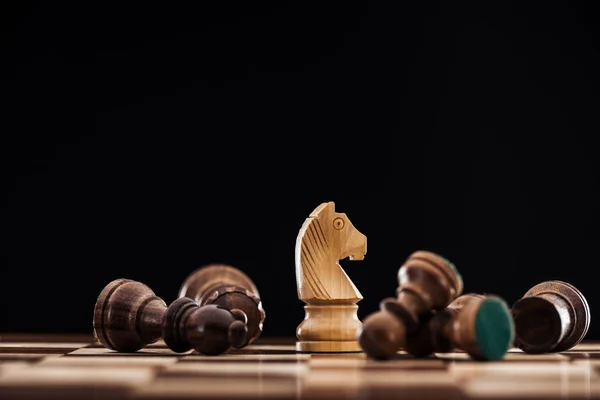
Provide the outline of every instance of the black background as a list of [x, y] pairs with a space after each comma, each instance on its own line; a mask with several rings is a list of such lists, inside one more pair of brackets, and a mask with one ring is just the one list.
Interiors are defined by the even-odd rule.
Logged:
[[109, 3], [3, 5], [1, 10], [0, 155], [2, 162], [0, 332], [91, 332], [93, 305], [101, 289], [113, 279], [124, 277], [145, 282], [168, 303], [174, 299], [184, 278], [196, 268], [215, 261], [240, 267], [257, 283], [266, 311], [265, 335], [292, 336], [304, 315], [295, 285], [294, 250], [296, 235], [306, 216], [323, 201], [333, 201], [368, 238], [367, 256], [362, 262], [340, 261], [362, 294], [359, 318], [377, 309], [380, 299], [394, 294], [398, 266], [415, 249], [429, 249], [452, 259], [463, 276], [466, 292], [498, 293], [511, 304], [535, 284], [554, 278], [577, 285], [589, 301], [593, 319], [587, 338], [600, 338], [594, 318], [600, 299], [597, 288], [600, 204], [598, 156], [594, 140], [598, 132], [598, 16], [585, 4], [511, 2], [458, 4], [447, 2], [326, 2], [202, 2], [198, 5]]

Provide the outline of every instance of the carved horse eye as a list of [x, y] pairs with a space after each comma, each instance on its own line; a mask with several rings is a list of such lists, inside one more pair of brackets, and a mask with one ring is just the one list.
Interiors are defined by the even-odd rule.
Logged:
[[333, 224], [333, 225], [335, 229], [339, 230], [343, 228], [345, 224], [343, 219], [338, 217], [339, 218], [334, 219]]

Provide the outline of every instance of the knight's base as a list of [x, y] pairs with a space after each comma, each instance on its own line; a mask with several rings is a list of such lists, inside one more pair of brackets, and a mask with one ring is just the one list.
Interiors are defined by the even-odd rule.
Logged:
[[357, 315], [358, 306], [355, 304], [320, 304], [318, 305], [305, 305], [305, 318], [296, 329], [296, 336], [298, 340], [296, 343], [296, 351], [301, 352], [339, 353], [346, 352], [363, 352], [358, 342], [357, 332], [363, 326]]
[[303, 353], [361, 353], [363, 351], [358, 342], [359, 341], [296, 341], [296, 351]]

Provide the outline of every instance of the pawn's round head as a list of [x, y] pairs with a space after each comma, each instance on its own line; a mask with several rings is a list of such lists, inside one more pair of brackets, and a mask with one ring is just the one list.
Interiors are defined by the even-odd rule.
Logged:
[[244, 319], [240, 319], [247, 325], [248, 333], [248, 344], [257, 339], [262, 333], [265, 317], [265, 313], [260, 298], [255, 295], [251, 292], [245, 289], [233, 286], [224, 286], [205, 299], [207, 304], [216, 304], [224, 307], [230, 310], [240, 312], [244, 314]]
[[248, 320], [246, 313], [239, 309], [231, 309], [230, 311], [233, 316], [236, 320], [240, 321], [244, 324], [247, 324]]
[[389, 359], [394, 357], [397, 352], [402, 346], [405, 340], [405, 328], [400, 319], [388, 311], [380, 310], [368, 316], [364, 321], [362, 327], [358, 329], [357, 334], [359, 344], [368, 356], [375, 359]]
[[207, 304], [196, 308], [185, 321], [185, 332], [187, 340], [192, 344], [195, 350], [204, 355], [218, 355], [226, 352], [232, 347], [243, 347], [247, 342], [247, 327], [245, 323], [247, 319], [245, 314], [239, 310], [232, 312], [225, 308], [215, 304]]
[[243, 347], [247, 344], [248, 340], [247, 334], [248, 332], [247, 325], [243, 322], [237, 319], [229, 325], [227, 334], [229, 342], [233, 348], [239, 348]]
[[231, 309], [230, 311], [235, 319], [228, 327], [228, 340], [233, 348], [240, 348], [246, 346], [249, 342], [250, 337], [248, 336], [249, 331], [247, 323], [248, 323], [248, 318], [246, 314], [242, 310], [238, 309]]

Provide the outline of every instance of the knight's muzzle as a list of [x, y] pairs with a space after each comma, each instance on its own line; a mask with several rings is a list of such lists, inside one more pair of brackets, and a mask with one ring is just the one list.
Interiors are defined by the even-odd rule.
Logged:
[[356, 248], [350, 253], [349, 258], [350, 260], [354, 260], [359, 261], [364, 260], [367, 250], [366, 236], [362, 234], [361, 233], [362, 238], [361, 239], [362, 242], [360, 246]]

